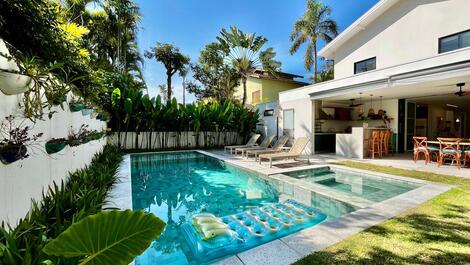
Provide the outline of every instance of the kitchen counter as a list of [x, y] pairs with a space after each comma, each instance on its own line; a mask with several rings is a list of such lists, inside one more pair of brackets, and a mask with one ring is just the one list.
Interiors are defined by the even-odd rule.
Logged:
[[351, 133], [340, 133], [336, 134], [335, 145], [335, 151], [337, 155], [350, 158], [357, 158], [362, 159], [367, 156], [367, 142], [371, 135], [373, 131], [382, 130], [390, 130], [386, 128], [379, 128], [371, 127], [367, 128], [359, 127], [353, 127]]

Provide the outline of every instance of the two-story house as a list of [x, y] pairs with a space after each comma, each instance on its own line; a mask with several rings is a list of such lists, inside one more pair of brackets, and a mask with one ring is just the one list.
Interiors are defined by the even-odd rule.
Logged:
[[[358, 139], [350, 136], [356, 132], [355, 128], [374, 127], [389, 127], [394, 131], [394, 147], [400, 152], [412, 149], [412, 135], [421, 135], [433, 138], [441, 136], [470, 137], [470, 1], [463, 0], [381, 0], [319, 52], [319, 56], [334, 60], [334, 80], [283, 92], [279, 96], [282, 119], [280, 125], [285, 133], [289, 133], [295, 138], [305, 136], [312, 138], [311, 152], [333, 152], [352, 157], [363, 157], [363, 145]], [[387, 119], [382, 118], [385, 110]]]

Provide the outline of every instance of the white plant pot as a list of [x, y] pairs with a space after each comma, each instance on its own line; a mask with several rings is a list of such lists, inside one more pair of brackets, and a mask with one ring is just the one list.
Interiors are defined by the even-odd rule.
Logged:
[[363, 124], [363, 128], [368, 128], [368, 123], [364, 122]]
[[32, 80], [29, 76], [12, 73], [1, 71], [0, 72], [0, 89], [4, 94], [9, 95], [13, 95], [23, 93], [27, 91]]

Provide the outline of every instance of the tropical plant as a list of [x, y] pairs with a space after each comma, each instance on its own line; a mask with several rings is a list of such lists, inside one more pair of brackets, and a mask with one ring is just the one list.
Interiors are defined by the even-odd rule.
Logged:
[[51, 241], [45, 246], [43, 250], [46, 254], [51, 255], [67, 257], [82, 257], [80, 264], [120, 264], [124, 265], [128, 264], [137, 256], [147, 249], [151, 242], [162, 233], [165, 223], [153, 215], [140, 211], [107, 211], [89, 216], [72, 225], [55, 239]]
[[120, 150], [106, 145], [102, 152], [95, 155], [90, 165], [70, 174], [66, 181], [59, 183], [54, 183], [45, 190], [40, 201], [33, 201], [31, 210], [26, 217], [20, 220], [14, 228], [4, 223], [0, 227], [0, 264], [20, 265], [53, 264], [71, 265], [80, 263], [78, 258], [65, 258], [48, 255], [42, 251], [44, 247], [50, 240], [55, 238], [73, 224], [88, 216], [101, 212], [109, 189], [117, 180], [116, 173], [122, 157]]
[[17, 123], [11, 114], [4, 119], [0, 125], [0, 159], [4, 164], [8, 164], [21, 159], [27, 158], [29, 155], [27, 151], [27, 147], [33, 147], [37, 140], [42, 137], [43, 133], [38, 133], [30, 136], [31, 127], [26, 125], [22, 122]]
[[274, 60], [276, 54], [272, 48], [261, 51], [262, 48], [267, 41], [267, 39], [261, 36], [256, 36], [256, 34], [246, 34], [236, 27], [231, 27], [229, 31], [222, 29], [219, 36], [217, 38], [224, 56], [224, 60], [241, 78], [241, 82], [243, 86], [243, 93], [242, 104], [245, 105], [247, 96], [246, 85], [248, 76], [254, 72], [258, 68], [262, 68], [274, 75], [280, 69], [281, 63]]
[[197, 63], [191, 66], [191, 69], [193, 73], [193, 78], [199, 82], [199, 84], [192, 82], [187, 83], [186, 89], [193, 94], [199, 99], [204, 99], [213, 98], [223, 103], [226, 100], [233, 100], [233, 96], [235, 89], [240, 84], [240, 77], [235, 70], [228, 65], [224, 63], [224, 54], [220, 52], [221, 48], [220, 43], [209, 43], [201, 52]]
[[172, 98], [172, 76], [176, 73], [184, 69], [189, 65], [190, 59], [189, 57], [181, 53], [179, 49], [171, 44], [163, 43], [158, 43], [149, 50], [145, 52], [145, 57], [150, 59], [155, 58], [159, 62], [163, 64], [166, 70], [167, 80], [167, 98], [170, 99]]
[[70, 128], [68, 138], [68, 145], [72, 147], [74, 147], [82, 144], [86, 142], [86, 141], [85, 137], [90, 134], [90, 131], [88, 129], [89, 125], [84, 124], [83, 123], [77, 131], [74, 130], [72, 126]]
[[290, 53], [293, 54], [297, 52], [299, 48], [303, 43], [308, 43], [304, 57], [304, 66], [306, 70], [310, 71], [313, 65], [314, 71], [314, 82], [318, 81], [317, 71], [318, 67], [317, 49], [318, 41], [322, 40], [327, 43], [333, 40], [338, 34], [338, 27], [335, 21], [330, 16], [332, 11], [330, 7], [323, 4], [317, 0], [307, 0], [307, 8], [303, 16], [295, 22], [293, 30], [290, 37], [292, 44], [290, 48]]

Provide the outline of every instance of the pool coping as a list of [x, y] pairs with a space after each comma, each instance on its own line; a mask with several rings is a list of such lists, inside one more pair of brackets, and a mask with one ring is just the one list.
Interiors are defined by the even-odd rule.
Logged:
[[[454, 186], [388, 174], [330, 164], [312, 165], [284, 169], [270, 168], [266, 165], [251, 164], [247, 166], [246, 161], [241, 161], [225, 155], [221, 155], [201, 150], [185, 150], [183, 151], [153, 152], [146, 153], [191, 152], [195, 151], [221, 160], [233, 166], [256, 173], [268, 178], [273, 175], [294, 171], [328, 166], [334, 168], [369, 174], [384, 178], [415, 183], [422, 186], [410, 191], [344, 215], [334, 220], [328, 221], [248, 250], [214, 263], [218, 265], [255, 265], [259, 264], [282, 265], [288, 265], [312, 253], [323, 249], [339, 242], [359, 232], [392, 218], [429, 200], [449, 190]], [[112, 188], [108, 194], [108, 202], [103, 208], [132, 209], [132, 193], [130, 171], [130, 156], [136, 154], [125, 154], [118, 170], [117, 176], [119, 180]]]

